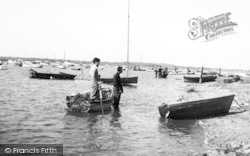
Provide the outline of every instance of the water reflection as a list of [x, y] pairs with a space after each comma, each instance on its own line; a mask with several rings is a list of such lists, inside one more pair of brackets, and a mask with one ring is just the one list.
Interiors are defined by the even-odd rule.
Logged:
[[169, 129], [167, 130], [182, 132], [182, 133], [187, 135], [195, 133], [197, 133], [197, 131], [203, 131], [203, 128], [200, 126], [199, 121], [200, 120], [177, 120], [164, 118], [160, 118], [159, 120], [160, 124], [160, 129]]
[[[90, 117], [88, 118], [99, 116], [97, 115], [102, 115], [102, 111], [93, 112], [89, 113], [81, 112], [72, 111], [68, 109], [65, 110], [67, 110], [66, 117], [68, 115], [72, 116], [81, 117]], [[104, 115], [110, 114], [112, 111], [112, 109], [108, 110], [106, 110], [104, 111]]]
[[63, 138], [65, 154], [66, 153], [74, 151], [75, 154], [89, 154], [89, 152], [94, 151], [102, 150], [104, 143], [102, 142], [107, 142], [106, 140], [106, 136], [108, 135], [106, 127], [106, 120], [108, 116], [112, 111], [113, 110], [104, 111], [104, 115], [102, 118], [102, 112], [87, 113], [83, 113], [71, 111], [68, 110], [64, 117], [64, 123]]
[[121, 113], [119, 109], [115, 110], [104, 111], [104, 117], [102, 117], [102, 112], [88, 113], [84, 113], [69, 111], [66, 112], [64, 119], [64, 132], [63, 136], [64, 148], [65, 153], [70, 153], [67, 151], [73, 151], [78, 154], [89, 155], [94, 151], [97, 153], [101, 152], [102, 153], [108, 153], [110, 150], [114, 152], [119, 150], [121, 146], [122, 138], [121, 134], [122, 126], [120, 122]]
[[172, 143], [168, 146], [175, 146], [173, 147], [174, 149], [181, 148], [181, 153], [184, 154], [182, 153], [190, 154], [189, 152], [193, 150], [200, 152], [204, 150], [205, 132], [205, 131], [201, 125], [201, 121], [199, 120], [176, 120], [165, 118], [159, 118], [159, 125], [158, 130], [162, 138], [161, 140], [164, 142], [168, 142]]
[[117, 127], [117, 128], [121, 128], [121, 125], [119, 121], [119, 117], [121, 117], [121, 114], [119, 108], [118, 109], [114, 109], [111, 115], [110, 126]]
[[111, 131], [110, 140], [110, 145], [112, 145], [108, 148], [114, 150], [112, 151], [117, 151], [121, 148], [122, 140], [123, 140], [122, 133], [122, 126], [120, 122], [121, 113], [119, 109], [118, 107], [118, 109], [114, 109], [111, 115], [110, 124], [110, 133]]

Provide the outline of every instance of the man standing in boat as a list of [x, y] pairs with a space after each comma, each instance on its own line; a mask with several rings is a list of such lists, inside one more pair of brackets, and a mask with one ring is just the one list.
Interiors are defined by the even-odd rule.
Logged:
[[119, 66], [117, 69], [117, 73], [114, 75], [113, 80], [113, 87], [114, 101], [113, 105], [114, 109], [119, 109], [119, 107], [120, 97], [123, 92], [123, 88], [121, 83], [120, 74], [122, 73], [123, 69], [123, 68]]
[[100, 59], [95, 57], [93, 60], [93, 64], [90, 70], [91, 84], [90, 99], [93, 100], [99, 98], [99, 84], [101, 83], [100, 78], [100, 76], [98, 72], [98, 67], [100, 63]]

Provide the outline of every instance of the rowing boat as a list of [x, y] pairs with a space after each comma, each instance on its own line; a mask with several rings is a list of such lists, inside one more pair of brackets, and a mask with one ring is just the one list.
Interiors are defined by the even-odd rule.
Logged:
[[[138, 77], [122, 77], [121, 79], [121, 83], [124, 85], [133, 83], [137, 83], [138, 79]], [[101, 80], [103, 83], [112, 84], [114, 80], [111, 78], [101, 78]]]
[[66, 97], [66, 103], [69, 109], [73, 111], [82, 112], [97, 112], [102, 110], [103, 107], [104, 112], [105, 111], [110, 110], [112, 105], [114, 101], [114, 97], [111, 89], [107, 88], [102, 88], [102, 93], [103, 97], [102, 101], [102, 105], [101, 107], [101, 103], [100, 99], [91, 100], [89, 99], [90, 95], [90, 92], [81, 93], [73, 94], [71, 95]]
[[29, 61], [23, 61], [22, 63], [22, 67], [35, 68], [41, 68], [44, 67], [40, 64], [35, 64]]
[[74, 75], [66, 73], [61, 72], [59, 73], [44, 73], [38, 72], [33, 69], [28, 70], [30, 71], [30, 78], [45, 79], [50, 79], [65, 80], [72, 80], [74, 79], [76, 75]]
[[229, 95], [225, 96], [217, 97], [215, 98], [205, 99], [194, 101], [185, 102], [169, 104], [162, 104], [162, 105], [158, 107], [160, 115], [164, 118], [168, 112], [168, 118], [177, 119], [181, 119], [200, 118], [205, 118], [213, 116], [217, 116], [224, 115], [228, 114], [230, 108], [233, 100], [234, 99], [234, 95]]
[[[189, 82], [198, 83], [200, 79], [200, 76], [199, 75], [196, 75], [192, 76], [184, 76], [184, 82]], [[202, 82], [205, 82], [216, 81], [214, 80], [218, 77], [215, 75], [206, 75], [202, 76]]]
[[5, 65], [0, 65], [0, 70], [7, 70], [9, 68]]

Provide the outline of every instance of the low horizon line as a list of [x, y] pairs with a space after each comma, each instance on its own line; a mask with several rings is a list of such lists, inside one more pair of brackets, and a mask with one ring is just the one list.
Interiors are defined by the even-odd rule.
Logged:
[[[166, 66], [181, 67], [179, 68], [183, 67], [188, 68], [186, 67], [191, 68], [197, 68], [195, 69], [199, 68], [208, 69], [216, 69], [220, 70], [218, 69], [231, 70], [238, 70], [249, 71], [250, 69], [238, 69], [222, 68], [206, 67], [202, 66], [202, 67], [188, 66], [179, 65], [164, 63], [160, 63], [144, 62], [129, 62], [131, 63], [138, 64], [142, 63], [143, 64], [149, 64], [149, 66], [160, 66], [164, 65]], [[84, 61], [69, 59], [58, 59], [48, 58], [32, 57], [20, 57], [16, 56], [18, 57], [10, 56], [0, 56], [0, 60], [2, 58], [10, 58], [27, 59], [41, 59], [45, 60], [43, 59], [54, 60], [67, 61], [84, 62], [90, 62], [90, 63], [93, 61], [88, 61], [82, 60]], [[120, 63], [127, 63], [127, 61], [117, 62], [101, 61], [104, 63], [113, 63], [111, 64]]]

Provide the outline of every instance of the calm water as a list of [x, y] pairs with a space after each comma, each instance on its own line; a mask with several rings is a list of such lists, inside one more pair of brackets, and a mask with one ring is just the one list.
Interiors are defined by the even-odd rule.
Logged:
[[[115, 111], [105, 112], [103, 119], [101, 114], [81, 114], [69, 112], [66, 108], [65, 97], [71, 93], [89, 90], [90, 86], [90, 82], [86, 80], [79, 80], [83, 76], [80, 71], [67, 70], [69, 72], [78, 74], [78, 80], [70, 81], [56, 80], [42, 80], [29, 78], [28, 68], [11, 66], [7, 71], [0, 70], [0, 79], [1, 83], [0, 88], [0, 143], [26, 143], [30, 144], [47, 143], [63, 143], [64, 147], [64, 154], [89, 155], [157, 155], [188, 155], [192, 150], [199, 151], [204, 151], [204, 141], [206, 132], [198, 120], [186, 120], [178, 121], [160, 118], [157, 106], [164, 102], [178, 98], [178, 93], [181, 93], [186, 86], [181, 76], [170, 76], [166, 79], [154, 79], [154, 72], [139, 72], [131, 71], [130, 76], [139, 76], [139, 81], [137, 86], [124, 87], [124, 93], [121, 98], [120, 107], [120, 111]], [[114, 68], [100, 70], [102, 77], [111, 77], [115, 72]], [[47, 67], [40, 70], [47, 71], [53, 71], [52, 67]], [[88, 69], [85, 69], [83, 73], [84, 77], [88, 78]], [[104, 87], [113, 87], [108, 85], [104, 85]], [[126, 76], [125, 72], [120, 76]]]

